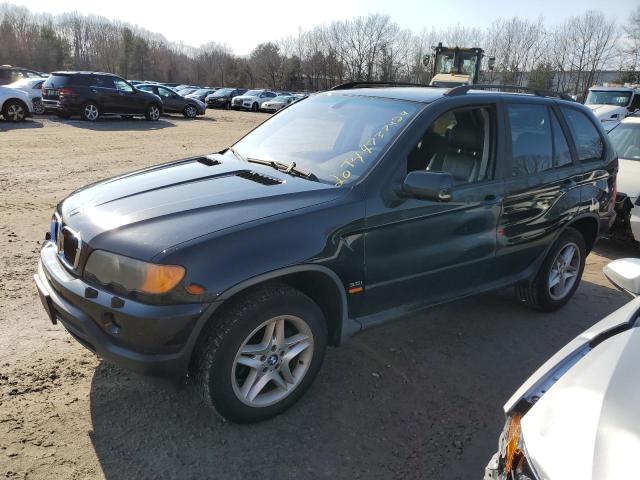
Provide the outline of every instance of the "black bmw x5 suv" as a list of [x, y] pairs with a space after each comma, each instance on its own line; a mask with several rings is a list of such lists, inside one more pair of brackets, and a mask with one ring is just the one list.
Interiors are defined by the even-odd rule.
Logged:
[[303, 395], [318, 371], [327, 345], [338, 345], [356, 332], [432, 305], [513, 284], [522, 302], [546, 312], [562, 307], [579, 286], [587, 254], [613, 220], [617, 158], [601, 126], [590, 111], [577, 103], [542, 94], [518, 94], [456, 88], [352, 88], [348, 85], [301, 100], [267, 120], [228, 149], [205, 156], [179, 160], [98, 183], [72, 193], [56, 207], [34, 280], [50, 320], [61, 323], [79, 342], [106, 359], [139, 372], [178, 376], [190, 373], [208, 403], [232, 421], [259, 421], [284, 411]]
[[62, 118], [68, 118], [78, 113], [83, 120], [94, 121], [104, 114], [119, 114], [125, 117], [143, 115], [149, 120], [157, 121], [162, 113], [162, 101], [157, 95], [139, 90], [129, 82], [113, 74], [93, 72], [53, 72], [43, 85], [42, 90], [42, 102], [46, 110], [54, 111]]

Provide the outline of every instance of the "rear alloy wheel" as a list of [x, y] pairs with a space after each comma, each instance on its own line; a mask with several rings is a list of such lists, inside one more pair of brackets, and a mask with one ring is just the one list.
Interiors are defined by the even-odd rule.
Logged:
[[145, 114], [146, 119], [150, 121], [157, 121], [160, 117], [161, 113], [161, 109], [160, 108], [157, 104], [153, 103], [148, 106], [146, 111]]
[[26, 107], [22, 101], [16, 100], [8, 100], [5, 104], [2, 111], [3, 116], [7, 121], [15, 123], [22, 122], [26, 118], [27, 112]]
[[38, 115], [43, 115], [46, 111], [44, 105], [41, 100], [38, 99], [33, 101], [33, 105], [34, 113]]
[[567, 228], [550, 250], [534, 280], [518, 285], [515, 290], [522, 301], [532, 307], [548, 312], [556, 310], [566, 304], [573, 295], [578, 286], [583, 273], [587, 253], [584, 239], [580, 232], [572, 228]]
[[259, 106], [258, 103], [253, 103], [251, 108], [252, 112], [256, 112], [259, 110]]
[[81, 118], [84, 120], [90, 121], [92, 122], [98, 119], [100, 114], [98, 106], [92, 102], [88, 102], [83, 105], [81, 112]]
[[184, 109], [183, 114], [186, 118], [194, 118], [197, 116], [198, 112], [195, 106], [191, 105], [187, 105]]
[[260, 286], [236, 300], [208, 324], [195, 350], [191, 369], [205, 401], [227, 419], [240, 423], [256, 422], [270, 418], [286, 410], [300, 398], [311, 384], [321, 365], [327, 341], [327, 332], [325, 320], [321, 310], [312, 300], [301, 292], [286, 285], [275, 284]]

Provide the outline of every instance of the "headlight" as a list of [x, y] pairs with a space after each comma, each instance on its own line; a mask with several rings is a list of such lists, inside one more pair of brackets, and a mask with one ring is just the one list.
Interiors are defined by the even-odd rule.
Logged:
[[85, 277], [96, 282], [119, 290], [123, 289], [128, 292], [140, 292], [148, 294], [161, 294], [171, 291], [184, 277], [186, 272], [184, 267], [176, 265], [169, 265], [155, 264], [142, 261], [100, 250], [96, 250], [90, 256], [84, 270]]
[[525, 444], [521, 429], [521, 416], [518, 414], [513, 414], [508, 416], [507, 420], [500, 439], [499, 460], [499, 468], [500, 478], [518, 480], [534, 480], [538, 478], [535, 473], [527, 457]]

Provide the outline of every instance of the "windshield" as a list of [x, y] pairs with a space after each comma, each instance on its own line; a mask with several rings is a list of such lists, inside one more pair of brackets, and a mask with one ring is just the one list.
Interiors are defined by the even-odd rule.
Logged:
[[476, 68], [477, 56], [475, 53], [460, 53], [460, 69], [461, 73], [474, 76]]
[[262, 90], [250, 90], [243, 94], [245, 96], [258, 96], [264, 91]]
[[417, 103], [362, 96], [334, 95], [313, 96], [294, 104], [258, 127], [233, 146], [243, 158], [273, 161], [289, 164], [295, 162], [297, 168], [316, 175], [320, 181], [340, 186], [354, 182], [372, 167], [385, 147], [392, 141], [415, 114], [418, 108]]
[[622, 123], [609, 132], [609, 136], [616, 152], [620, 158], [635, 160], [640, 160], [640, 123]]
[[230, 88], [224, 88], [216, 91], [212, 94], [215, 97], [225, 96], [232, 92], [234, 90]]
[[437, 55], [436, 62], [435, 71], [436, 69], [436, 74], [448, 74], [455, 69], [454, 60], [454, 56], [453, 52], [451, 53], [444, 53]]
[[627, 91], [604, 91], [590, 90], [584, 105], [613, 105], [625, 107], [629, 104], [631, 97], [631, 92]]
[[272, 101], [277, 102], [284, 102], [288, 101], [291, 96], [287, 95], [283, 96], [278, 96], [272, 99]]
[[212, 91], [208, 89], [199, 89], [192, 92], [193, 95], [203, 95], [207, 94]]

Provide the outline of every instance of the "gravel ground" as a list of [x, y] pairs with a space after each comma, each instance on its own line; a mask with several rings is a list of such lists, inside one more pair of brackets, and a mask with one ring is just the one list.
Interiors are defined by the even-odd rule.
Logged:
[[601, 268], [610, 259], [637, 255], [633, 247], [603, 240], [587, 260], [585, 275], [574, 299], [562, 310], [553, 314], [536, 313], [518, 305], [511, 291], [502, 291], [431, 309], [426, 313], [364, 332], [337, 349], [329, 348], [322, 371], [306, 396], [288, 413], [259, 425], [239, 426], [224, 422], [200, 404], [191, 385], [177, 385], [138, 376], [102, 362], [72, 340], [62, 327], [50, 325], [40, 304], [32, 280], [42, 239], [55, 203], [79, 186], [111, 175], [186, 156], [212, 152], [229, 144], [268, 116], [243, 112], [209, 111], [205, 117], [192, 121], [170, 116], [156, 123], [105, 119], [94, 124], [41, 117], [16, 127], [0, 121], [0, 269], [0, 475], [9, 478], [76, 479], [189, 478], [343, 478], [462, 479], [481, 478], [485, 464], [495, 449], [503, 421], [501, 405], [532, 371], [570, 339], [627, 301], [608, 285]]

